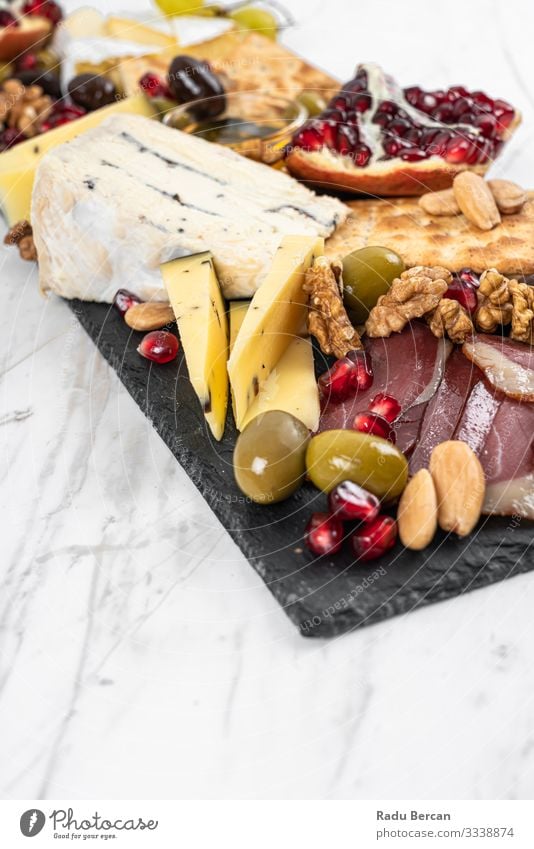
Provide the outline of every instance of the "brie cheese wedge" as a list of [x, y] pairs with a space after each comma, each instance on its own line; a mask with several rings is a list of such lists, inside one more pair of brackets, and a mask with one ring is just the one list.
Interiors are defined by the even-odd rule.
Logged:
[[242, 157], [230, 149], [184, 133], [143, 117], [114, 116], [70, 142], [49, 152], [40, 163], [35, 179], [31, 217], [39, 260], [40, 283], [43, 290], [50, 289], [67, 298], [111, 302], [118, 288], [128, 288], [145, 300], [166, 298], [159, 264], [178, 257], [210, 250], [224, 297], [251, 297], [266, 276], [283, 235], [289, 234], [313, 237], [328, 236], [350, 211], [339, 200], [315, 194], [284, 173]]

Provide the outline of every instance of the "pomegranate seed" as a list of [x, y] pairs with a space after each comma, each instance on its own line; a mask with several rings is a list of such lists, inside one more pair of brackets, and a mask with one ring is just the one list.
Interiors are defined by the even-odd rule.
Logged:
[[407, 131], [404, 137], [405, 140], [417, 146], [421, 141], [423, 135], [422, 130], [418, 127], [414, 126]]
[[498, 113], [497, 110], [495, 114], [498, 119], [499, 127], [501, 131], [508, 128], [514, 119], [515, 113], [511, 107]]
[[392, 116], [387, 112], [379, 110], [375, 114], [372, 119], [372, 123], [376, 124], [385, 129], [389, 124], [392, 118]]
[[350, 95], [342, 95], [338, 94], [331, 99], [328, 104], [328, 109], [338, 109], [346, 112], [352, 109], [352, 100]]
[[329, 120], [333, 121], [337, 123], [344, 123], [347, 117], [345, 111], [341, 109], [336, 109], [328, 108], [322, 113], [322, 117]]
[[338, 518], [344, 520], [369, 522], [376, 518], [380, 509], [379, 499], [352, 481], [344, 481], [337, 486], [329, 493], [329, 506], [332, 513]]
[[445, 154], [445, 158], [447, 162], [456, 164], [465, 163], [471, 151], [471, 141], [465, 137], [455, 136], [448, 142]]
[[400, 158], [405, 161], [410, 162], [415, 162], [427, 159], [429, 154], [425, 150], [415, 148], [415, 149], [405, 151], [400, 154]]
[[31, 71], [36, 70], [39, 62], [38, 57], [33, 53], [28, 53], [18, 58], [16, 62], [16, 72], [27, 71]]
[[20, 27], [20, 21], [16, 19], [13, 14], [6, 10], [0, 10], [0, 27]]
[[477, 116], [476, 116], [473, 122], [475, 126], [479, 128], [483, 136], [490, 138], [494, 135], [497, 130], [497, 119], [492, 115], [487, 113], [483, 113]]
[[396, 115], [399, 110], [398, 104], [393, 101], [389, 100], [384, 100], [379, 103], [378, 108], [381, 111], [391, 115]]
[[342, 125], [338, 127], [336, 148], [343, 156], [351, 153], [358, 143], [358, 135], [353, 127], [346, 125]]
[[481, 91], [476, 91], [471, 94], [472, 99], [480, 106], [488, 106], [492, 109], [494, 105], [494, 101], [483, 92]]
[[447, 100], [452, 102], [456, 100], [461, 97], [469, 97], [469, 92], [465, 87], [461, 86], [453, 86], [448, 89], [446, 96]]
[[438, 104], [439, 104], [443, 103], [446, 98], [446, 91], [442, 90], [436, 90], [432, 92], [432, 93], [438, 102]]
[[452, 122], [454, 117], [453, 112], [453, 108], [451, 104], [447, 103], [441, 103], [433, 113], [433, 118], [437, 121], [444, 123], [448, 123]]
[[26, 136], [17, 129], [18, 128], [7, 128], [0, 133], [0, 151], [6, 150], [25, 140]]
[[44, 132], [54, 128], [71, 122], [83, 116], [87, 113], [83, 108], [73, 104], [56, 103], [51, 113], [46, 121], [41, 126], [41, 131]]
[[59, 5], [53, 0], [28, 0], [22, 7], [22, 14], [32, 16], [34, 15], [44, 17], [50, 21], [54, 27], [58, 25], [63, 18], [63, 13]]
[[378, 558], [392, 548], [395, 544], [397, 536], [397, 524], [395, 520], [388, 516], [379, 516], [371, 522], [362, 526], [355, 531], [350, 538], [353, 551], [359, 561], [370, 561]]
[[356, 350], [349, 352], [346, 356], [355, 368], [354, 375], [355, 386], [359, 390], [364, 391], [368, 389], [372, 386], [374, 378], [371, 359], [370, 355], [366, 352], [362, 350]]
[[473, 105], [473, 101], [468, 97], [459, 97], [452, 106], [452, 113], [455, 120], [459, 120], [462, 115], [470, 111]]
[[389, 441], [394, 444], [396, 441], [396, 434], [390, 423], [386, 419], [374, 412], [361, 412], [356, 415], [353, 424], [353, 429], [365, 433], [380, 437]]
[[370, 404], [370, 411], [377, 414], [385, 419], [387, 422], [392, 423], [400, 415], [401, 409], [401, 405], [393, 396], [382, 393], [380, 393], [373, 398]]
[[401, 151], [405, 150], [410, 147], [411, 143], [404, 139], [398, 138], [392, 138], [386, 139], [383, 143], [383, 147], [385, 152], [390, 156], [397, 156]]
[[125, 289], [119, 289], [116, 293], [113, 300], [113, 305], [122, 316], [134, 305], [142, 303], [141, 299], [133, 293]]
[[137, 349], [138, 353], [143, 357], [159, 364], [165, 364], [175, 359], [179, 349], [179, 343], [175, 335], [167, 331], [157, 330], [147, 333], [142, 339], [140, 344]]
[[312, 126], [304, 126], [297, 134], [294, 138], [294, 145], [310, 152], [320, 149], [323, 145], [323, 139], [317, 128]]
[[139, 85], [145, 94], [149, 97], [165, 97], [173, 99], [169, 88], [165, 80], [155, 73], [148, 72], [143, 75], [139, 81]]
[[366, 145], [362, 143], [362, 144], [357, 145], [353, 152], [353, 160], [355, 164], [359, 167], [365, 167], [368, 163], [371, 157], [372, 153], [370, 148]]
[[465, 267], [458, 272], [457, 276], [464, 282], [476, 288], [478, 288], [480, 284], [480, 278], [471, 268]]
[[305, 529], [305, 542], [310, 551], [317, 556], [323, 556], [337, 553], [342, 547], [344, 531], [343, 524], [340, 518], [331, 515], [325, 512], [317, 512], [313, 513]]
[[407, 100], [412, 106], [416, 106], [419, 99], [422, 94], [422, 88], [415, 86], [414, 86], [404, 89], [404, 94]]
[[368, 87], [368, 79], [366, 71], [362, 69], [358, 71], [354, 79], [348, 84], [347, 88], [351, 91], [365, 91]]
[[412, 125], [408, 120], [402, 118], [396, 117], [390, 124], [388, 128], [389, 132], [398, 136], [402, 137], [407, 132], [411, 129]]
[[452, 137], [450, 132], [446, 131], [439, 131], [437, 133], [429, 144], [427, 148], [429, 155], [434, 155], [444, 157], [446, 153], [447, 147]]
[[327, 396], [331, 399], [337, 401], [344, 400], [359, 390], [365, 391], [372, 385], [373, 377], [370, 355], [363, 351], [351, 351], [343, 358], [336, 361], [332, 367], [320, 377], [318, 383], [323, 397]]
[[446, 292], [444, 297], [455, 300], [459, 303], [471, 314], [475, 312], [478, 306], [476, 292], [472, 285], [457, 277], [454, 277]]
[[424, 112], [428, 114], [432, 113], [434, 109], [438, 106], [438, 100], [433, 93], [429, 92], [422, 92], [417, 101], [415, 105], [417, 109]]
[[360, 113], [364, 113], [371, 107], [372, 103], [372, 97], [370, 93], [366, 92], [363, 92], [354, 99], [354, 108], [356, 112]]

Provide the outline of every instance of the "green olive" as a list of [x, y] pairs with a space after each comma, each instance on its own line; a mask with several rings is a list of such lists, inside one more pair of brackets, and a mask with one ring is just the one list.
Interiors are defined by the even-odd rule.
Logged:
[[234, 451], [233, 459], [235, 479], [242, 492], [253, 501], [264, 504], [268, 504], [284, 500], [294, 493], [302, 484], [306, 469], [305, 458], [310, 435], [305, 425], [289, 413], [275, 410], [260, 414], [249, 423], [238, 437]]
[[405, 265], [400, 256], [390, 249], [383, 247], [368, 246], [348, 254], [343, 260], [344, 303], [356, 324], [365, 322], [371, 309], [375, 306], [379, 297], [388, 291], [393, 280], [405, 270]]
[[317, 92], [309, 90], [304, 90], [298, 95], [297, 99], [306, 109], [310, 117], [315, 117], [322, 113], [325, 108], [326, 110], [326, 102], [322, 96]]
[[314, 436], [310, 441], [306, 455], [306, 463], [308, 476], [319, 489], [328, 492], [340, 483], [346, 480], [352, 481], [385, 501], [394, 501], [405, 488], [408, 477], [408, 463], [403, 454], [390, 441], [368, 434], [351, 430], [329, 430]]

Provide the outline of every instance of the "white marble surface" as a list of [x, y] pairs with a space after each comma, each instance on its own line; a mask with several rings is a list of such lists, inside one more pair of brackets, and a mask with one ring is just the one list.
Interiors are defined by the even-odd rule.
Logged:
[[[0, 792], [3, 798], [530, 798], [534, 789], [534, 573], [326, 642], [301, 638], [63, 304], [38, 296], [35, 271], [2, 248], [0, 284], [2, 339], [0, 429], [3, 451], [0, 580]], [[288, 1], [301, 25], [285, 35], [285, 42], [346, 79], [358, 59], [382, 62], [404, 82], [434, 85], [461, 82], [507, 96], [524, 110], [525, 123], [496, 170], [534, 186], [532, 59], [533, 9], [527, 0], [430, 3]]]

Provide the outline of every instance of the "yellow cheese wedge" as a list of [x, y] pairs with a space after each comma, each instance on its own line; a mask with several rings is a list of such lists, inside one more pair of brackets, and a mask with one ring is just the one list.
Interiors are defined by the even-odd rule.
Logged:
[[146, 45], [150, 46], [171, 47], [176, 47], [178, 43], [177, 39], [173, 35], [167, 34], [131, 19], [115, 16], [111, 16], [106, 19], [105, 26], [106, 34], [110, 37]]
[[237, 426], [240, 430], [248, 409], [291, 342], [301, 332], [307, 313], [307, 295], [303, 290], [304, 274], [315, 258], [324, 252], [324, 239], [310, 236], [285, 236], [276, 253], [271, 269], [253, 298], [236, 339], [228, 364], [228, 369], [234, 401], [234, 409]]
[[260, 388], [258, 396], [249, 408], [242, 422], [242, 430], [254, 417], [271, 410], [281, 410], [289, 413], [301, 421], [312, 431], [316, 430], [319, 422], [320, 408], [318, 386], [315, 376], [313, 350], [310, 338], [296, 338], [292, 341], [264, 384]]
[[96, 126], [110, 115], [118, 113], [130, 113], [150, 117], [154, 117], [154, 108], [144, 95], [140, 94], [95, 111], [77, 120], [27, 140], [0, 155], [0, 204], [10, 226], [23, 219], [30, 220], [31, 200], [35, 171], [39, 162], [48, 150], [74, 138], [89, 129]]
[[229, 303], [229, 355], [232, 352], [237, 336], [242, 324], [250, 304], [250, 301], [246, 300], [236, 300]]
[[215, 439], [221, 440], [224, 430], [228, 398], [228, 377], [226, 369], [228, 346], [228, 328], [224, 302], [214, 268], [211, 254], [207, 252], [166, 262], [161, 267], [162, 275], [177, 322], [191, 383], [202, 405], [207, 422]]

